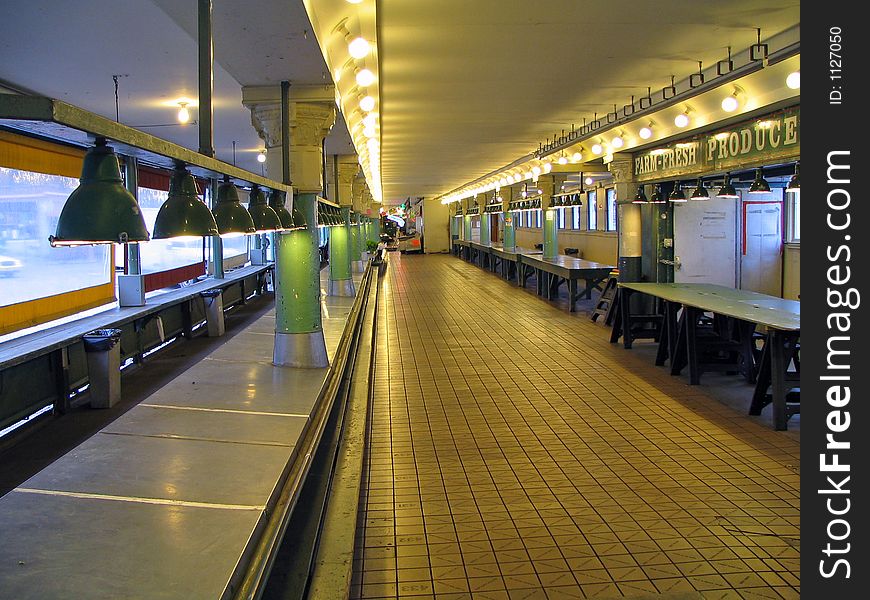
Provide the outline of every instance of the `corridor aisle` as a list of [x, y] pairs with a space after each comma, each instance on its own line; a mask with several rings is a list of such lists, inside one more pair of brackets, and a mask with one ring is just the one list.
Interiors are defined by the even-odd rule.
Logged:
[[449, 255], [391, 256], [379, 306], [375, 388], [367, 461], [360, 506], [352, 598], [408, 597], [451, 598], [799, 598], [799, 442], [760, 423], [713, 399], [706, 390], [651, 364], [648, 357], [607, 342], [610, 330], [579, 315], [570, 315], [492, 275]]

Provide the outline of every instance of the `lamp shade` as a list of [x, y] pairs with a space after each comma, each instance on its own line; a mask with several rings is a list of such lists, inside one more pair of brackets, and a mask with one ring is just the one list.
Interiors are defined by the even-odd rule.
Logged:
[[691, 199], [705, 199], [709, 198], [709, 194], [707, 190], [703, 185], [702, 179], [698, 179], [696, 187], [691, 195]]
[[179, 166], [173, 172], [170, 184], [168, 197], [159, 210], [155, 222], [153, 239], [160, 239], [190, 237], [198, 237], [218, 235], [218, 229], [213, 215], [206, 205], [198, 198], [196, 184], [194, 178], [183, 166]]
[[671, 202], [680, 203], [686, 202], [687, 199], [683, 190], [680, 182], [676, 181], [672, 190], [668, 198]]
[[755, 194], [768, 193], [771, 191], [769, 183], [764, 179], [762, 169], [757, 167], [755, 174], [755, 178], [747, 192]]
[[290, 229], [294, 228], [293, 216], [290, 213], [285, 206], [285, 193], [279, 190], [272, 190], [269, 195], [268, 205], [274, 210], [280, 221], [282, 229]]
[[292, 219], [293, 227], [297, 229], [307, 228], [308, 226], [307, 220], [304, 215], [302, 211], [298, 208], [294, 202], [292, 209]]
[[644, 204], [649, 203], [649, 201], [645, 194], [644, 190], [642, 185], [639, 185], [635, 196], [632, 201], [633, 204]]
[[788, 184], [786, 188], [786, 192], [791, 192], [793, 193], [799, 191], [800, 187], [799, 165], [797, 162], [795, 165], [795, 172]]
[[251, 190], [248, 211], [252, 219], [256, 233], [266, 233], [275, 231], [281, 229], [282, 225], [280, 219], [274, 210], [267, 204], [264, 192], [255, 184]]
[[251, 216], [245, 208], [241, 205], [236, 187], [226, 179], [218, 188], [217, 199], [217, 206], [213, 209], [220, 236], [230, 237], [240, 235], [251, 234], [256, 232]]
[[657, 204], [662, 204], [667, 202], [662, 192], [660, 184], [655, 184], [653, 193], [650, 202]]
[[726, 173], [725, 179], [722, 186], [717, 193], [717, 197], [728, 198], [740, 198], [730, 180], [730, 175]]
[[55, 235], [48, 238], [51, 246], [67, 246], [89, 244], [104, 244], [149, 241], [149, 235], [139, 206], [132, 194], [123, 186], [118, 159], [111, 147], [107, 146], [104, 138], [98, 138], [95, 147], [88, 150], [84, 158], [80, 185], [71, 193], [63, 207], [58, 222]]

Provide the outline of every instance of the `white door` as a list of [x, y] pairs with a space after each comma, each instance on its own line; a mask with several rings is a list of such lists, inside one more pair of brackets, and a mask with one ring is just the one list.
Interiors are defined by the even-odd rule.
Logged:
[[707, 283], [735, 287], [736, 283], [736, 259], [737, 203], [736, 199], [718, 198], [712, 198], [705, 200], [692, 200], [674, 206], [674, 255], [675, 259], [674, 281], [680, 283]]
[[782, 204], [774, 194], [761, 196], [758, 200], [744, 194], [744, 237], [741, 255], [741, 267], [740, 288], [781, 297], [782, 239]]

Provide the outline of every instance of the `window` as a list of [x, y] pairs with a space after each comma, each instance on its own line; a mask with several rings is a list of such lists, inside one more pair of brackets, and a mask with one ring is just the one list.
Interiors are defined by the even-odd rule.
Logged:
[[59, 216], [68, 196], [79, 184], [78, 179], [9, 168], [0, 167], [0, 307], [111, 283], [110, 245], [51, 248], [47, 238], [55, 233]]
[[794, 192], [786, 192], [787, 205], [789, 213], [789, 231], [788, 242], [800, 242], [800, 191], [799, 189]]
[[617, 215], [616, 192], [615, 188], [608, 188], [606, 191], [606, 231], [617, 231]]
[[534, 227], [539, 228], [543, 227], [542, 226], [542, 209], [538, 209], [534, 211], [535, 220], [535, 224]]
[[576, 230], [581, 229], [581, 217], [582, 207], [576, 206], [571, 209], [572, 211], [572, 228]]
[[591, 231], [597, 229], [597, 191], [589, 191], [587, 194], [587, 229]]
[[565, 214], [567, 209], [563, 208], [559, 208], [561, 209], [556, 209], [558, 214], [558, 220], [557, 227], [563, 230], [566, 226], [566, 221]]

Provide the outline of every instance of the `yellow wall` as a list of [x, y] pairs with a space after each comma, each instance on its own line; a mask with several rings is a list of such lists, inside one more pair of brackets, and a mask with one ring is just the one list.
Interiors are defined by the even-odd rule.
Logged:
[[787, 299], [799, 300], [800, 291], [800, 244], [786, 244], [784, 249], [783, 268], [783, 297]]

